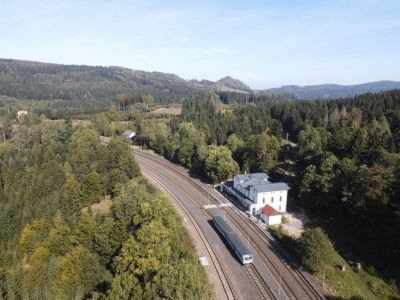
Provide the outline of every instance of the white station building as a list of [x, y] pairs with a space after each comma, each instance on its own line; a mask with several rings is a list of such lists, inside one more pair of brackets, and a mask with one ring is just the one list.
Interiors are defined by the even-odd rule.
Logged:
[[260, 216], [261, 219], [269, 225], [277, 224], [281, 223], [281, 213], [286, 212], [287, 202], [287, 195], [290, 188], [286, 183], [272, 183], [268, 180], [269, 176], [265, 173], [251, 173], [249, 174], [239, 174], [234, 177], [233, 188], [226, 188], [226, 190], [235, 196], [240, 201], [242, 205], [246, 207], [251, 214], [255, 216]]

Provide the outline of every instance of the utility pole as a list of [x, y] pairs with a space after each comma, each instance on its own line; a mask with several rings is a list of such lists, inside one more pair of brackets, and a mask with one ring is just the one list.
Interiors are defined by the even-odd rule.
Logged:
[[322, 287], [325, 287], [325, 280], [326, 270], [326, 266], [324, 267], [324, 271], [323, 278]]

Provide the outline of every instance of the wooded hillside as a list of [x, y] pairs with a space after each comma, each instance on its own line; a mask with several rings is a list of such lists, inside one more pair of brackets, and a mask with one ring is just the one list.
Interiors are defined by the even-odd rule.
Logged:
[[[215, 102], [219, 99], [211, 99], [209, 95], [184, 102], [181, 115], [168, 122], [149, 120], [143, 120], [138, 124], [139, 134], [137, 143], [150, 148], [215, 183], [233, 176], [240, 170], [244, 172], [268, 172], [272, 180], [287, 181], [291, 184], [289, 204], [305, 209], [318, 225], [325, 229], [339, 251], [355, 269], [356, 262], [361, 262], [369, 275], [381, 277], [394, 286], [400, 283], [400, 255], [399, 251], [400, 237], [400, 142], [400, 91], [391, 91], [375, 94], [366, 94], [347, 99], [324, 101], [272, 101], [256, 104], [234, 105], [232, 110], [225, 112], [216, 109]], [[393, 292], [382, 285], [382, 281], [368, 281], [368, 285], [375, 296], [390, 299]], [[286, 134], [299, 145], [294, 147], [284, 141]]]
[[155, 190], [141, 177], [139, 168], [132, 155], [130, 145], [123, 138], [113, 138], [107, 146], [100, 144], [96, 131], [90, 128], [73, 127], [63, 122], [43, 123], [36, 119], [27, 118], [18, 125], [18, 131], [9, 139], [0, 143], [0, 299], [158, 299], [162, 298], [183, 299], [208, 299], [212, 297], [204, 271], [199, 263], [190, 240], [168, 199]]
[[231, 78], [224, 78], [217, 82], [210, 82], [206, 84], [196, 81], [187, 81], [173, 74], [158, 72], [147, 72], [118, 67], [112, 67], [68, 65], [64, 65], [5, 59], [0, 59], [0, 94], [12, 97], [26, 99], [60, 99], [72, 101], [77, 105], [88, 105], [92, 104], [103, 106], [110, 104], [117, 95], [122, 93], [131, 94], [151, 94], [157, 102], [166, 103], [180, 101], [185, 97], [205, 91], [227, 89], [234, 90], [243, 88], [249, 91], [249, 88], [239, 81]]

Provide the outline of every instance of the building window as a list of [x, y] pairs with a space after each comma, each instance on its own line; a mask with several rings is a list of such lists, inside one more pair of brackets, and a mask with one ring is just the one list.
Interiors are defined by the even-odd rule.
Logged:
[[265, 198], [263, 198], [263, 203], [265, 203]]
[[280, 203], [282, 200], [282, 196], [280, 196]]
[[281, 211], [281, 204], [279, 207], [279, 211]]
[[272, 196], [271, 199], [271, 203], [273, 203], [274, 198]]

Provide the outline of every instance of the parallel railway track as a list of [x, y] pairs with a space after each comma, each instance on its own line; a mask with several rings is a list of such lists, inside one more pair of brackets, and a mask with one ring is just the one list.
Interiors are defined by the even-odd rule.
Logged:
[[[245, 218], [235, 209], [231, 207], [224, 207], [229, 218], [243, 234], [248, 235], [252, 245], [257, 250], [263, 262], [267, 265], [277, 282], [279, 281], [282, 288], [289, 299], [324, 299], [323, 295], [319, 292], [302, 272], [297, 265], [289, 260], [285, 252], [283, 255], [288, 263], [282, 262], [281, 248], [279, 253], [270, 246], [271, 242], [270, 238], [249, 220]], [[189, 177], [184, 169], [169, 162], [142, 151], [135, 151], [135, 155], [153, 161], [154, 163], [161, 164], [173, 172], [181, 176], [203, 194], [208, 197], [212, 203], [219, 204], [227, 201], [213, 189], [204, 187], [200, 182]], [[289, 278], [293, 279], [298, 285], [296, 290], [295, 284], [291, 283]], [[210, 213], [205, 211], [206, 214], [210, 217]], [[195, 201], [198, 206], [200, 204]]]
[[[250, 277], [253, 281], [260, 293], [260, 296], [264, 299], [277, 299], [254, 266], [251, 266], [251, 271], [247, 270]], [[229, 300], [234, 296], [229, 284], [217, 258], [213, 252], [211, 246], [209, 246], [211, 254], [210, 255], [214, 263], [216, 262], [216, 268], [221, 280], [224, 285], [224, 289]], [[145, 175], [146, 174], [158, 183], [170, 193], [179, 204], [185, 211], [190, 218], [192, 222], [196, 222], [180, 201], [176, 196], [173, 191], [167, 187], [159, 180], [149, 172], [144, 171]], [[161, 176], [162, 177], [183, 194], [185, 195], [187, 199], [198, 205], [195, 199], [189, 195], [168, 178]], [[202, 208], [202, 211], [209, 220], [211, 220], [213, 216], [208, 210]], [[146, 168], [156, 171], [153, 167], [146, 163], [140, 162], [147, 167]], [[202, 236], [204, 237], [203, 242], [209, 244], [205, 236], [201, 233]], [[201, 232], [196, 223], [196, 230]], [[226, 284], [223, 283], [226, 282]]]
[[142, 170], [143, 173], [150, 177], [166, 190], [174, 199], [179, 206], [184, 212], [200, 237], [210, 257], [215, 268], [224, 290], [226, 295], [227, 299], [231, 300], [235, 299], [234, 294], [229, 283], [225, 273], [224, 272], [219, 261], [206, 237], [200, 229], [199, 226], [188, 210], [186, 208], [181, 202], [174, 192], [154, 176], [150, 173]]
[[266, 300], [271, 300], [276, 299], [275, 295], [272, 293], [269, 287], [265, 282], [262, 276], [252, 263], [251, 265], [246, 265], [245, 268], [249, 275], [255, 283], [260, 293], [263, 297]]
[[[263, 244], [259, 242], [256, 246], [265, 257], [264, 261], [268, 266], [272, 265], [271, 270], [274, 274], [275, 278], [288, 275], [287, 272], [280, 272], [272, 258], [278, 258], [279, 263], [284, 265], [286, 267], [280, 270], [288, 270], [298, 284], [303, 287], [305, 294], [311, 299], [322, 299], [324, 298], [303, 273], [297, 265], [280, 246], [268, 236], [257, 226], [247, 219], [242, 217], [238, 211], [231, 208], [228, 214], [234, 213], [239, 216], [236, 218], [232, 218], [233, 222], [237, 224], [237, 227], [242, 228], [245, 226], [251, 230], [259, 238], [256, 240], [264, 242], [264, 246], [274, 244], [275, 248], [271, 246], [267, 248], [268, 253], [272, 252], [276, 255], [269, 255], [265, 254], [266, 251], [261, 248]], [[285, 281], [280, 282], [291, 299], [297, 299], [292, 288], [288, 286]], [[278, 250], [274, 249], [278, 247]]]
[[[254, 265], [250, 266], [246, 266], [246, 270], [250, 277], [253, 281], [260, 293], [263, 299], [277, 299], [259, 272]], [[180, 190], [186, 197], [196, 205], [201, 207], [197, 201], [192, 197], [178, 187], [171, 179], [164, 176], [160, 175], [162, 177], [172, 185], [176, 188]], [[213, 215], [206, 209], [202, 209], [202, 211], [209, 220], [213, 219]], [[142, 161], [141, 163], [147, 166], [145, 167], [154, 171], [158, 171], [154, 167]], [[159, 184], [160, 182], [158, 179], [157, 181]], [[153, 178], [155, 176], [150, 176]]]

